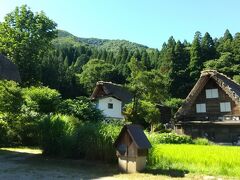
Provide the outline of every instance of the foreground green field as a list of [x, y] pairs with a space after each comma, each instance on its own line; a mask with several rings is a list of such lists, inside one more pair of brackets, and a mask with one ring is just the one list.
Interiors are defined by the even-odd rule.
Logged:
[[224, 176], [240, 178], [240, 147], [226, 146], [220, 146], [212, 145], [208, 146], [198, 145], [178, 145], [163, 144], [159, 145], [155, 145], [152, 149], [150, 153], [149, 160], [150, 167], [154, 169], [171, 169], [177, 171], [181, 171], [186, 173], [203, 174], [207, 175]]

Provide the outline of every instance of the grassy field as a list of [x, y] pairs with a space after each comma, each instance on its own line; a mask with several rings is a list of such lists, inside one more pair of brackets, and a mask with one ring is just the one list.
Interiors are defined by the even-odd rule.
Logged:
[[222, 146], [210, 145], [212, 146], [194, 145], [177, 145], [164, 144], [160, 145], [157, 145], [151, 150], [149, 158], [150, 169], [171, 169], [172, 171], [176, 171], [188, 173], [203, 174], [219, 176], [224, 176], [240, 178], [240, 147]]

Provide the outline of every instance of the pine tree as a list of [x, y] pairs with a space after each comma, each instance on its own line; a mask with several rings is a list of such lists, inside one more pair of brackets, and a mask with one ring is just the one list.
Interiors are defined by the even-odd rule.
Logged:
[[141, 57], [141, 61], [148, 71], [149, 69], [150, 71], [150, 61], [148, 55], [146, 51], [143, 51]]
[[227, 28], [224, 34], [223, 40], [226, 41], [227, 40], [231, 40], [232, 42], [233, 38], [233, 37], [228, 29]]
[[171, 83], [170, 88], [170, 92], [173, 97], [178, 97], [182, 98], [186, 96], [186, 88], [188, 80], [189, 74], [188, 70], [189, 58], [184, 46], [179, 40], [176, 44], [174, 51], [175, 57], [172, 64], [172, 70], [170, 75]]
[[231, 54], [232, 50], [232, 44], [233, 38], [231, 34], [228, 29], [225, 32], [223, 37], [219, 39], [218, 44], [217, 50], [219, 54], [227, 52], [230, 52]]
[[195, 81], [198, 79], [198, 78], [203, 67], [202, 53], [201, 50], [201, 34], [200, 32], [196, 32], [195, 35], [190, 51], [190, 62], [189, 64], [190, 76], [194, 82]]
[[201, 44], [202, 54], [202, 58], [204, 62], [207, 60], [215, 59], [216, 57], [216, 50], [214, 42], [212, 38], [208, 32], [206, 32], [202, 40]]
[[163, 48], [160, 55], [160, 59], [161, 63], [160, 68], [161, 73], [162, 73], [168, 77], [169, 77], [172, 72], [172, 68], [173, 62], [175, 58], [174, 50], [176, 43], [176, 42], [173, 37], [170, 37], [167, 44], [163, 44]]

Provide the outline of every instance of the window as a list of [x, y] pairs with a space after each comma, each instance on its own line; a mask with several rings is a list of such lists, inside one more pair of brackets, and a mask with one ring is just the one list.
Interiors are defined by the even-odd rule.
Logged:
[[108, 103], [108, 109], [113, 109], [113, 104], [112, 103]]
[[212, 98], [218, 98], [219, 97], [218, 93], [218, 89], [206, 89], [206, 98], [209, 98], [207, 99]]
[[199, 113], [205, 113], [206, 111], [206, 104], [204, 103], [200, 104], [196, 104], [196, 112]]
[[231, 112], [231, 106], [230, 102], [224, 102], [220, 103], [220, 112]]

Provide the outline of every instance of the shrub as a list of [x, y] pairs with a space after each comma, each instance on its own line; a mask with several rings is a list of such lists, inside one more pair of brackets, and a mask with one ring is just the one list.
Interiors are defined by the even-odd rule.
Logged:
[[45, 116], [40, 124], [41, 134], [41, 145], [43, 150], [43, 154], [67, 157], [69, 157], [73, 156], [75, 150], [77, 150], [76, 141], [77, 143], [77, 134], [78, 126], [80, 125], [78, 120], [75, 117], [63, 115], [55, 115], [51, 116]]
[[23, 111], [13, 123], [11, 123], [11, 127], [12, 131], [14, 131], [18, 138], [16, 139], [15, 143], [16, 145], [31, 146], [38, 146], [39, 144], [39, 124], [41, 120], [44, 116], [36, 112], [32, 111], [31, 111], [28, 109], [23, 108]]
[[114, 161], [116, 158], [115, 154], [116, 152], [114, 146], [113, 148], [113, 144], [119, 133], [120, 133], [121, 127], [107, 123], [87, 123], [85, 124], [79, 128], [78, 146], [79, 151], [79, 155], [77, 156], [87, 159], [102, 160], [110, 162]]
[[208, 139], [202, 138], [198, 138], [193, 140], [194, 144], [201, 145], [210, 145], [211, 143]]
[[3, 146], [7, 144], [8, 142], [8, 134], [9, 128], [7, 124], [8, 123], [2, 120], [0, 120], [0, 146]]
[[41, 145], [43, 149], [43, 153], [49, 155], [61, 156], [66, 157], [74, 157], [87, 159], [98, 160], [102, 160], [110, 162], [116, 160], [115, 151], [113, 144], [120, 131], [121, 127], [107, 123], [81, 123], [75, 118], [71, 116], [55, 115], [53, 116], [46, 116], [43, 120], [40, 126], [41, 130]]
[[180, 135], [173, 133], [146, 133], [148, 137], [148, 138], [152, 144], [193, 144], [193, 141], [191, 137], [186, 135]]
[[48, 113], [55, 112], [56, 110], [57, 105], [60, 103], [60, 99], [61, 99], [60, 95], [57, 90], [51, 89], [47, 87], [29, 87], [31, 88], [27, 88], [23, 89], [23, 93], [24, 101], [25, 105], [32, 110], [39, 113]]
[[20, 112], [23, 100], [22, 99], [22, 94], [21, 89], [17, 83], [13, 81], [0, 81], [0, 111], [1, 115], [4, 114], [9, 117], [9, 116]]
[[88, 98], [84, 97], [79, 97], [76, 99], [68, 99], [63, 101], [58, 107], [58, 112], [62, 114], [65, 114], [74, 116], [81, 120], [86, 121], [100, 121], [104, 120], [104, 117], [100, 110], [98, 110], [95, 106]]

